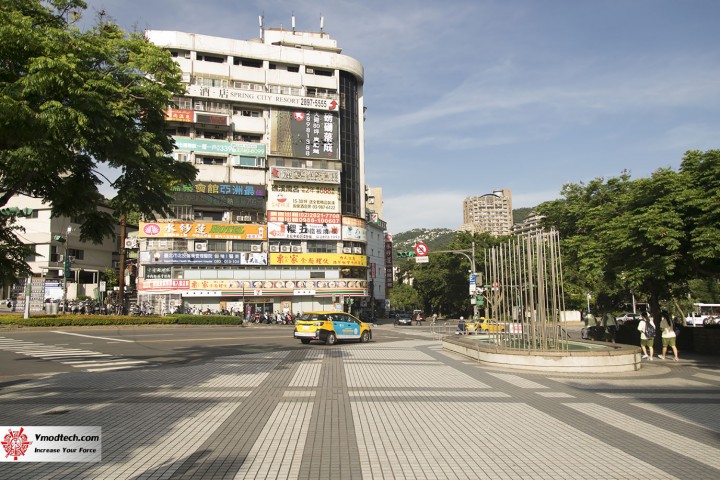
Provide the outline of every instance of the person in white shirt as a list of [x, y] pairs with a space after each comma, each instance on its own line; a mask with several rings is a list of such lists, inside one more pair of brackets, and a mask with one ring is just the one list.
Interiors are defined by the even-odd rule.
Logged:
[[[640, 345], [643, 353], [642, 358], [644, 359], [649, 358], [649, 360], [653, 360], [654, 351], [653, 348], [654, 338], [648, 338], [645, 332], [647, 323], [653, 321], [648, 317], [647, 313], [643, 313], [641, 321], [639, 323], [637, 330], [641, 332], [640, 335]], [[649, 350], [649, 356], [647, 355]]]

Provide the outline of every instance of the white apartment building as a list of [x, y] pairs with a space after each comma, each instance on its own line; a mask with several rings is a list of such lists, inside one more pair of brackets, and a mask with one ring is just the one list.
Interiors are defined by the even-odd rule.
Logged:
[[494, 236], [509, 235], [512, 233], [513, 222], [512, 207], [512, 192], [508, 189], [492, 191], [494, 193], [468, 197], [463, 200], [463, 223], [458, 229], [462, 231], [467, 231], [471, 233], [489, 233]]
[[363, 67], [357, 60], [344, 55], [327, 33], [263, 28], [259, 39], [239, 40], [172, 31], [147, 31], [150, 41], [170, 51], [180, 67], [188, 90], [166, 113], [176, 144], [175, 161], [192, 162], [200, 171], [194, 184], [178, 186], [172, 206], [173, 217], [139, 224], [138, 287], [139, 301], [153, 303], [158, 311], [171, 311], [180, 306], [202, 310], [231, 310], [248, 315], [267, 312], [323, 310], [341, 308], [355, 312], [368, 297], [368, 230], [364, 194]]

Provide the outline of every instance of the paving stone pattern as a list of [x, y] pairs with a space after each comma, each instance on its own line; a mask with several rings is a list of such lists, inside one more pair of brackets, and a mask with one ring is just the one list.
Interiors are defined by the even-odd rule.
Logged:
[[313, 345], [290, 351], [223, 357], [205, 364], [103, 372], [72, 372], [0, 390], [0, 425], [86, 425], [102, 427], [102, 462], [93, 464], [0, 462], [0, 478], [95, 479], [519, 479], [720, 478], [720, 367], [717, 361], [701, 357], [679, 363], [656, 360], [638, 372], [614, 375], [548, 375], [487, 368], [444, 350], [435, 338], [410, 332], [403, 341], [329, 346]]

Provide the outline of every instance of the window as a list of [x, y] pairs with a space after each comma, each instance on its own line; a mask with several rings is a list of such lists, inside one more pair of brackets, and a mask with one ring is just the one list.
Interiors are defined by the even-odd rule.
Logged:
[[260, 143], [262, 140], [262, 135], [258, 135], [246, 134], [237, 132], [233, 132], [233, 141], [239, 141], [256, 143]]
[[194, 84], [201, 86], [210, 87], [228, 87], [228, 79], [223, 78], [203, 77], [194, 77]]
[[239, 167], [244, 167], [265, 168], [265, 157], [255, 157], [235, 156], [231, 156], [231, 162], [232, 166]]
[[319, 76], [323, 76], [332, 77], [334, 73], [333, 71], [329, 70], [314, 68], [314, 74]]
[[172, 105], [176, 106], [179, 109], [192, 109], [192, 99], [191, 99], [187, 97], [173, 97], [172, 100]]
[[211, 131], [201, 130], [196, 130], [196, 138], [214, 139], [221, 140], [226, 140], [228, 135], [224, 132]]
[[227, 240], [207, 240], [207, 251], [216, 252], [223, 252], [227, 251]]
[[299, 66], [288, 66], [287, 69], [288, 72], [292, 72], [297, 73], [299, 72]]
[[265, 88], [263, 84], [259, 84], [239, 81], [234, 81], [233, 84], [234, 88], [246, 90], [261, 91], [265, 91]]
[[213, 211], [197, 210], [197, 208], [194, 212], [194, 219], [197, 221], [222, 221], [223, 216], [224, 212], [220, 211]]
[[73, 257], [77, 260], [83, 260], [84, 258], [84, 250], [76, 249], [72, 248], [68, 248], [67, 251], [67, 255]]
[[248, 117], [258, 118], [263, 116], [262, 112], [257, 110], [242, 109], [241, 107], [235, 106], [233, 108], [233, 114]]
[[216, 55], [212, 55], [198, 52], [196, 55], [196, 59], [199, 61], [203, 61], [215, 63], [225, 63], [226, 61], [226, 57]]
[[206, 165], [213, 165], [215, 166], [220, 165], [224, 165], [228, 162], [226, 157], [219, 157], [197, 156], [196, 154], [195, 160], [195, 164]]
[[[173, 219], [185, 221], [192, 221], [194, 217], [193, 215], [192, 206], [186, 205], [172, 205], [170, 208], [173, 213]], [[148, 241], [148, 247], [150, 247], [150, 241]]]
[[307, 251], [310, 253], [337, 253], [337, 244], [333, 242], [321, 241], [307, 241]]
[[169, 135], [176, 136], [189, 136], [189, 129], [186, 127], [174, 127], [166, 130], [166, 131]]
[[188, 153], [178, 152], [174, 152], [173, 155], [175, 161], [182, 162], [190, 162], [190, 156]]
[[241, 57], [234, 57], [233, 62], [234, 65], [255, 68], [262, 68], [263, 64], [263, 60], [245, 58]]

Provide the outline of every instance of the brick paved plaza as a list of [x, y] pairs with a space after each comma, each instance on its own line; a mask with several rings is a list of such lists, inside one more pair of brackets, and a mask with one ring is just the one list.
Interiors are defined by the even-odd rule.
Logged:
[[[126, 479], [184, 478], [251, 479], [413, 479], [544, 478], [619, 479], [720, 478], [720, 369], [716, 357], [693, 357], [677, 363], [656, 359], [638, 372], [619, 375], [545, 375], [487, 368], [442, 350], [440, 342], [428, 333], [408, 329], [406, 339], [394, 342], [327, 346], [317, 345], [265, 354], [226, 356], [205, 364], [91, 373], [66, 373], [0, 390], [0, 425], [89, 425], [102, 427], [102, 462], [93, 464], [51, 463], [1, 463], [1, 478]], [[377, 327], [375, 335], [380, 336], [389, 327]]]

